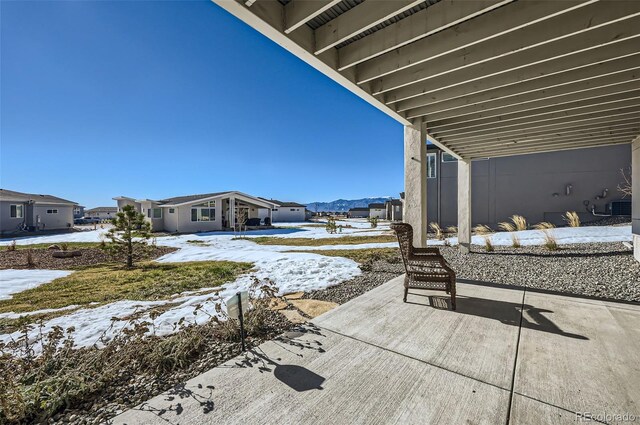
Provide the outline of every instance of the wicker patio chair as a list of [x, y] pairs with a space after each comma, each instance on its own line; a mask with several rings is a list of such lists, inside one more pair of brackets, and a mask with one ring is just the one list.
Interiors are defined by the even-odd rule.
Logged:
[[455, 273], [449, 266], [437, 248], [418, 248], [413, 246], [413, 230], [410, 224], [404, 223], [392, 223], [391, 228], [395, 231], [399, 244], [406, 272], [404, 283], [405, 290], [403, 301], [407, 301], [408, 289], [423, 289], [442, 290], [451, 295], [451, 302], [452, 310], [456, 310], [456, 280]]

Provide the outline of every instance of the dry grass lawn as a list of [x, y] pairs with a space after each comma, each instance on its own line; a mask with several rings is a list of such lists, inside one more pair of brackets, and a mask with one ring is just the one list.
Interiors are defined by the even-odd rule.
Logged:
[[314, 246], [337, 245], [353, 245], [371, 243], [380, 243], [397, 242], [395, 235], [378, 235], [376, 236], [352, 236], [334, 237], [314, 239], [315, 238], [284, 238], [268, 236], [249, 238], [246, 239], [261, 245], [299, 246]]

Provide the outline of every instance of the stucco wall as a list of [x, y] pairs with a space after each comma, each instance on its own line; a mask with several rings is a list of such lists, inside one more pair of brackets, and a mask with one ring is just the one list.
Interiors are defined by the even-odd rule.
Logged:
[[369, 213], [369, 217], [373, 218], [384, 219], [386, 218], [386, 209], [382, 208], [370, 208]]
[[[25, 220], [27, 215], [26, 206], [25, 204], [17, 202], [5, 201], [0, 201], [0, 233], [9, 233], [17, 231], [20, 226]], [[10, 205], [24, 205], [23, 210], [23, 218], [11, 218], [10, 213]]]
[[[586, 210], [584, 202], [595, 205], [597, 212], [604, 212], [607, 203], [621, 198], [621, 194], [616, 191], [621, 179], [620, 169], [628, 167], [631, 161], [630, 144], [605, 147], [480, 160], [472, 161], [472, 219], [474, 224], [486, 224], [493, 226], [514, 214], [524, 215], [530, 223], [549, 221], [559, 224], [563, 223], [561, 216], [567, 211], [577, 211], [583, 221], [598, 219]], [[438, 179], [428, 179], [428, 222], [437, 221], [439, 208], [441, 226], [455, 225], [457, 221], [457, 162], [439, 162], [440, 204], [438, 204]], [[608, 188], [607, 196], [601, 199], [595, 199], [602, 194]], [[566, 193], [567, 185], [571, 185], [570, 194]]]
[[272, 218], [273, 222], [301, 222], [305, 221], [305, 207], [278, 207], [277, 211], [273, 211], [272, 215], [273, 214]]
[[[73, 224], [73, 206], [67, 205], [41, 205], [35, 204], [33, 210], [33, 215], [34, 225], [37, 225], [40, 230], [69, 229]], [[46, 210], [56, 210], [59, 212], [49, 214]], [[38, 216], [40, 220], [38, 225]]]
[[[215, 217], [215, 221], [191, 221], [191, 206], [184, 206], [176, 207], [176, 211], [173, 215], [166, 213], [164, 217], [169, 217], [169, 222], [165, 221], [168, 227], [165, 231], [184, 233], [191, 233], [213, 231], [222, 229], [222, 206], [221, 199], [216, 198]], [[177, 222], [177, 228], [170, 227], [171, 225], [171, 220], [174, 220], [174, 215]]]

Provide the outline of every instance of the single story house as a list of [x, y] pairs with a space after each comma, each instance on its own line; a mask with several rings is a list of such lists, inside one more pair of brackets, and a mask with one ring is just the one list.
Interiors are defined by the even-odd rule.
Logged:
[[385, 202], [386, 215], [386, 219], [392, 221], [402, 221], [402, 213], [403, 205], [402, 200], [398, 199], [392, 199]]
[[77, 203], [51, 195], [24, 193], [0, 188], [0, 234], [10, 234], [22, 231], [56, 230], [69, 229], [73, 226], [73, 212]]
[[353, 208], [350, 208], [347, 214], [348, 219], [349, 218], [368, 218], [370, 213], [370, 211], [369, 207], [357, 207]]
[[176, 233], [187, 233], [216, 231], [234, 228], [234, 226], [248, 219], [260, 219], [260, 209], [267, 210], [267, 216], [271, 219], [272, 209], [276, 208], [276, 203], [236, 191], [222, 192], [181, 196], [158, 200], [144, 199], [138, 199], [122, 196], [113, 198], [117, 203], [119, 212], [125, 205], [132, 205], [138, 212], [142, 213], [151, 224], [153, 231], [162, 231]]
[[368, 205], [369, 211], [369, 217], [372, 218], [385, 219], [386, 217], [386, 207], [384, 203], [372, 203]]
[[[266, 201], [276, 204], [276, 207], [272, 209], [272, 222], [302, 222], [306, 220], [306, 206], [298, 203], [293, 202], [281, 201], [272, 199], [260, 198]], [[265, 211], [260, 214], [265, 214], [268, 212]], [[264, 219], [264, 216], [260, 217]]]
[[85, 217], [104, 219], [110, 219], [115, 218], [118, 211], [118, 207], [97, 207], [95, 208], [89, 209], [85, 211]]
[[[530, 224], [545, 221], [558, 225], [565, 224], [562, 216], [568, 211], [576, 211], [582, 222], [594, 221], [612, 214], [631, 216], [631, 201], [616, 189], [623, 181], [622, 170], [629, 170], [631, 162], [631, 146], [626, 144], [534, 154], [510, 156], [475, 160], [470, 164], [473, 182], [471, 188], [472, 224], [486, 224], [493, 228], [515, 214], [524, 216]], [[457, 224], [458, 216], [457, 196], [458, 162], [455, 158], [433, 145], [427, 145], [427, 222], [437, 222], [443, 227]]]

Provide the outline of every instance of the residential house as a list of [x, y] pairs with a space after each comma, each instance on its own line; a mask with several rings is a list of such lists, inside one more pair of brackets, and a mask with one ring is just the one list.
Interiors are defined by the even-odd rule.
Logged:
[[116, 213], [118, 212], [118, 207], [97, 207], [95, 208], [89, 209], [85, 211], [85, 217], [95, 218], [107, 220], [111, 219], [116, 217]]
[[[556, 224], [564, 224], [562, 216], [566, 211], [576, 211], [583, 222], [596, 220], [613, 213], [631, 215], [631, 203], [616, 189], [623, 179], [620, 171], [629, 169], [631, 162], [631, 149], [629, 144], [600, 147], [475, 160], [471, 164], [472, 181], [471, 194], [473, 224], [486, 224], [494, 228], [514, 214], [522, 215], [531, 223], [546, 221]], [[443, 227], [457, 224], [457, 160], [433, 145], [427, 145], [427, 216], [429, 222], [436, 221]]]
[[84, 217], [85, 213], [85, 206], [77, 205], [73, 207], [73, 218], [75, 219]]
[[368, 218], [370, 213], [370, 211], [369, 207], [357, 207], [353, 208], [350, 208], [347, 214], [348, 219], [349, 218]]
[[385, 219], [386, 217], [386, 207], [384, 203], [372, 203], [368, 205], [369, 211], [369, 217], [372, 218]]
[[[273, 222], [302, 222], [306, 220], [306, 206], [298, 203], [292, 202], [282, 201], [271, 199], [259, 198], [277, 205], [272, 210], [272, 218]], [[266, 211], [261, 211], [261, 218], [265, 217], [267, 213]]]
[[392, 221], [402, 221], [402, 214], [403, 204], [400, 199], [392, 199], [385, 202], [386, 219]]
[[184, 233], [215, 231], [233, 228], [235, 225], [243, 223], [247, 219], [260, 219], [260, 209], [265, 209], [271, 219], [272, 209], [276, 208], [276, 203], [236, 191], [221, 192], [181, 196], [159, 200], [143, 199], [136, 199], [123, 196], [112, 198], [117, 201], [119, 211], [128, 204], [134, 206], [135, 210], [143, 214], [151, 224], [153, 231], [160, 231]]
[[4, 189], [0, 189], [0, 234], [10, 234], [22, 231], [30, 231], [53, 230], [70, 229], [73, 225], [73, 210], [78, 203], [50, 195], [25, 193]]

